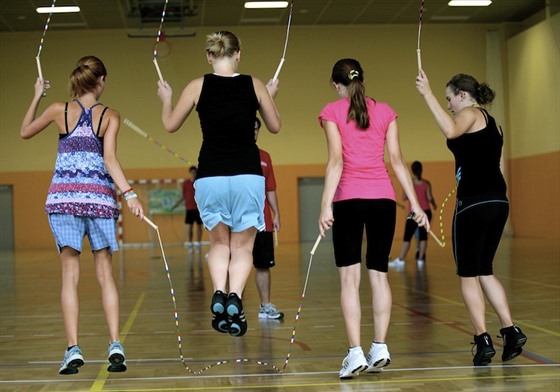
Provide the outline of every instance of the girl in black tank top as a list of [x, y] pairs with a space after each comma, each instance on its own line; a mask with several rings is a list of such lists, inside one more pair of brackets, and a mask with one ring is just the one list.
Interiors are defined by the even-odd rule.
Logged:
[[197, 178], [195, 182], [195, 198], [203, 223], [209, 232], [210, 248], [208, 255], [208, 264], [215, 291], [211, 301], [212, 326], [216, 331], [240, 337], [246, 333], [247, 325], [241, 299], [244, 288], [252, 268], [252, 252], [256, 231], [264, 229], [264, 199], [265, 189], [258, 148], [256, 144], [254, 127], [257, 109], [270, 133], [278, 133], [280, 129], [280, 117], [273, 100], [278, 91], [278, 83], [270, 81], [266, 86], [258, 79], [237, 73], [241, 53], [239, 39], [232, 32], [221, 31], [207, 36], [207, 59], [214, 72], [193, 80], [187, 85], [175, 107], [173, 107], [172, 92], [167, 82], [158, 81], [158, 93], [163, 103], [162, 118], [165, 129], [169, 132], [176, 132], [196, 106], [203, 135], [203, 143], [200, 151]]
[[446, 85], [446, 97], [448, 105], [454, 116], [450, 117], [439, 104], [432, 92], [426, 74], [421, 69], [416, 79], [416, 87], [425, 100], [442, 132], [447, 139], [447, 144], [456, 159], [457, 202], [453, 225], [453, 243], [457, 272], [461, 280], [461, 292], [475, 331], [474, 340], [476, 347], [473, 362], [475, 366], [487, 365], [495, 354], [491, 338], [486, 329], [485, 310], [485, 295], [493, 307], [501, 323], [500, 335], [503, 339], [502, 361], [508, 361], [520, 355], [527, 338], [519, 328], [513, 324], [506, 295], [500, 282], [493, 274], [493, 260], [508, 216], [509, 204], [506, 197], [506, 185], [500, 169], [503, 141], [503, 137], [494, 120], [485, 110], [477, 107], [491, 102], [496, 94], [485, 84], [479, 84], [472, 76], [461, 74], [455, 75]]

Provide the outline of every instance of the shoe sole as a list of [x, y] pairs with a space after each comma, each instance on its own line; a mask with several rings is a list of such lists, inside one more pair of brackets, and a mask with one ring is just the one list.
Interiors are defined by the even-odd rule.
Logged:
[[107, 367], [107, 371], [112, 372], [123, 372], [127, 370], [127, 367], [125, 363], [125, 358], [123, 354], [119, 353], [115, 353], [111, 355], [110, 354], [109, 360], [110, 364], [108, 368]]
[[502, 355], [502, 360], [505, 362], [513, 359], [520, 355], [523, 351], [522, 348], [525, 344], [527, 340], [527, 337], [519, 338], [514, 348], [514, 351], [508, 355]]
[[379, 373], [383, 371], [383, 368], [391, 364], [391, 362], [390, 358], [382, 358], [374, 363], [371, 367], [367, 366], [369, 367], [364, 371], [367, 373]]
[[227, 320], [227, 316], [225, 312], [225, 305], [218, 302], [212, 303], [211, 311], [213, 316], [212, 323], [212, 328], [217, 331], [221, 333], [228, 333], [230, 327]]
[[277, 316], [263, 315], [259, 314], [258, 317], [260, 319], [267, 319], [276, 320], [283, 319], [284, 317], [284, 313], [283, 315], [282, 313]]
[[339, 375], [339, 378], [343, 380], [346, 379], [351, 379], [356, 377], [359, 376], [359, 373], [365, 370], [368, 366], [366, 365], [361, 365], [356, 368], [352, 370], [349, 374], [341, 375]]
[[485, 366], [492, 362], [492, 359], [495, 354], [495, 350], [491, 351], [488, 351], [483, 354], [480, 359], [480, 360], [475, 362], [473, 359], [474, 366]]
[[84, 363], [83, 359], [77, 359], [71, 360], [65, 368], [59, 371], [59, 374], [64, 375], [76, 374], [79, 372], [79, 368], [84, 365]]
[[236, 305], [232, 304], [227, 306], [228, 321], [230, 324], [228, 333], [232, 336], [237, 337], [243, 336], [246, 332], [247, 328], [247, 323], [243, 311], [239, 309]]

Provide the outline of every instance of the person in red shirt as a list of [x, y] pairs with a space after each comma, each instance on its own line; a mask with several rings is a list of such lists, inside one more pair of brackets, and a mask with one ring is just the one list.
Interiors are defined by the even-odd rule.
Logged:
[[[185, 220], [187, 241], [189, 253], [193, 253], [193, 245], [197, 253], [199, 253], [202, 234], [202, 222], [198, 208], [194, 198], [195, 190], [193, 185], [197, 174], [197, 167], [192, 165], [189, 169], [190, 177], [183, 182], [182, 198], [171, 208], [174, 209], [184, 201], [185, 203], [186, 215]], [[193, 244], [193, 226], [196, 222], [196, 240]]]
[[[271, 281], [270, 268], [275, 265], [274, 254], [274, 232], [280, 231], [280, 216], [276, 192], [276, 183], [270, 156], [266, 151], [259, 149], [262, 170], [265, 178], [265, 205], [264, 212], [266, 230], [257, 233], [253, 249], [253, 263], [256, 270], [255, 274], [255, 278], [261, 301], [258, 315], [259, 319], [281, 319], [285, 316], [282, 312], [278, 312], [275, 306], [270, 301], [270, 283]], [[257, 141], [261, 123], [258, 117], [255, 122], [255, 141]]]

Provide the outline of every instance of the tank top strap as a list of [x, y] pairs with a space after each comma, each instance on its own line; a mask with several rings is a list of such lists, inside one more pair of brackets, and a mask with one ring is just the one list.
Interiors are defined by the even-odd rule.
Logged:
[[490, 124], [489, 123], [489, 115], [486, 110], [482, 108], [478, 108], [481, 112], [483, 115], [485, 119], [486, 125]]
[[100, 117], [96, 134], [99, 138], [99, 134], [101, 127], [103, 119], [105, 113], [109, 107], [104, 107], [104, 108], [100, 116]]
[[72, 100], [76, 102], [77, 102], [82, 109], [83, 110], [85, 110], [86, 109], [80, 101], [76, 98]]
[[69, 133], [68, 126], [67, 112], [68, 110], [68, 102], [65, 102], [64, 117], [65, 125], [65, 129], [67, 135]]

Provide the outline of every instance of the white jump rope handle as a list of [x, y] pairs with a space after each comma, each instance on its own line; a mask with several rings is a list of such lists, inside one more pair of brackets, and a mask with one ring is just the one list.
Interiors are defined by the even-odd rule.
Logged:
[[319, 234], [317, 238], [311, 251], [310, 252], [311, 255], [314, 255], [317, 248], [322, 238], [323, 237]]
[[158, 230], [158, 226], [153, 223], [150, 219], [145, 216], [144, 216], [143, 220], [151, 226], [154, 230]]

